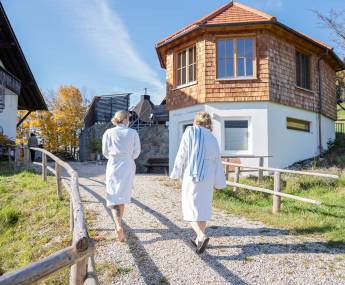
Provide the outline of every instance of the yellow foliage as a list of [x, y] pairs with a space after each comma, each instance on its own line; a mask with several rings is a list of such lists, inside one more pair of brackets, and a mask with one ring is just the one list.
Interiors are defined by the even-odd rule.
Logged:
[[[50, 106], [49, 111], [38, 111], [31, 113], [18, 129], [17, 139], [17, 143], [26, 143], [29, 136], [30, 131], [35, 130], [43, 141], [44, 148], [48, 149], [50, 151], [56, 151], [60, 148], [65, 148], [73, 149], [77, 147], [79, 143], [77, 132], [83, 127], [83, 119], [86, 108], [84, 104], [83, 98], [79, 90], [73, 86], [61, 86], [56, 95], [52, 100]], [[26, 113], [21, 111], [18, 114], [18, 120]]]

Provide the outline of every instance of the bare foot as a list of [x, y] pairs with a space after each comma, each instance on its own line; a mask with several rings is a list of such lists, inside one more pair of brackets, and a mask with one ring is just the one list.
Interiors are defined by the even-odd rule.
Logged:
[[125, 237], [123, 229], [122, 228], [119, 230], [115, 230], [117, 238], [117, 239], [119, 242], [123, 242], [125, 241]]

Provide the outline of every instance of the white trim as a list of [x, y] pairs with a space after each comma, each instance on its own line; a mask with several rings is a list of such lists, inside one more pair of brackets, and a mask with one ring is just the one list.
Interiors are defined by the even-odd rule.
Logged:
[[[252, 121], [252, 117], [248, 116], [224, 116], [226, 117], [221, 117], [220, 121], [221, 123], [221, 151], [222, 155], [228, 156], [233, 155], [253, 155], [253, 146], [252, 142], [253, 140]], [[235, 151], [225, 150], [225, 121], [230, 121], [232, 120], [247, 120], [248, 122], [248, 150]]]
[[185, 84], [176, 86], [173, 90], [176, 90], [191, 86], [197, 84], [197, 81], [191, 81], [193, 82], [189, 82]]

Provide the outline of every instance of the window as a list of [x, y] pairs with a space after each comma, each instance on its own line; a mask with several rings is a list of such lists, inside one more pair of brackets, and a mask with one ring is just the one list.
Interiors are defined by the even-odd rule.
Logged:
[[309, 62], [309, 56], [300, 52], [296, 51], [296, 85], [303, 88], [308, 89], [310, 89], [310, 81]]
[[310, 132], [310, 123], [309, 121], [299, 120], [301, 119], [289, 118], [288, 116], [287, 121], [287, 128], [290, 129], [297, 130], [301, 131]]
[[255, 60], [254, 39], [252, 38], [240, 38], [236, 39], [222, 39], [217, 41], [217, 79], [230, 79], [239, 78], [254, 77], [254, 58]]
[[225, 129], [224, 132], [224, 146], [226, 151], [244, 151], [248, 150], [248, 120], [227, 120], [224, 124]]
[[196, 81], [196, 48], [197, 47], [193, 46], [182, 51], [177, 54], [177, 86], [179, 86], [187, 84]]

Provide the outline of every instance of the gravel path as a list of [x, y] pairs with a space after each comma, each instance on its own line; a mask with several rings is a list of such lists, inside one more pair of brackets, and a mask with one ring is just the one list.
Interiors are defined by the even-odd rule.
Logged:
[[84, 206], [88, 214], [89, 227], [94, 237], [98, 240], [96, 250], [96, 262], [102, 271], [99, 277], [101, 284], [345, 284], [345, 249], [328, 247], [320, 240], [298, 236], [291, 236], [284, 230], [269, 228], [259, 222], [251, 221], [216, 210], [207, 230], [207, 234], [211, 237], [210, 246], [202, 256], [196, 255], [189, 241], [194, 236], [187, 223], [182, 220], [179, 191], [162, 185], [159, 176], [149, 175], [136, 175], [135, 186], [132, 204], [127, 207], [124, 218], [125, 230], [127, 234], [127, 243], [121, 244], [114, 241], [114, 227], [110, 212], [105, 206], [104, 165], [74, 163], [72, 165], [80, 174], [81, 192]]

